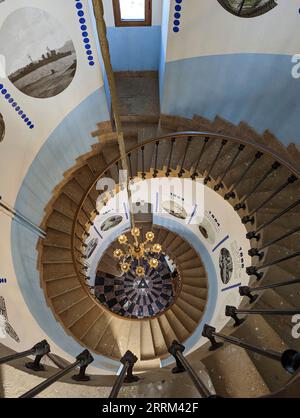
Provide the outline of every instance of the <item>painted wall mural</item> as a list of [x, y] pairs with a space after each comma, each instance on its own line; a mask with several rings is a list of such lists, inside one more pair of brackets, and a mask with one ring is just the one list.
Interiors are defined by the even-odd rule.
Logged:
[[6, 58], [6, 69], [9, 79], [14, 85], [18, 89], [23, 93], [35, 98], [49, 98], [57, 95], [66, 89], [72, 81], [76, 73], [77, 63], [75, 48], [73, 43], [65, 29], [58, 21], [45, 11], [37, 8], [26, 7], [17, 10], [9, 15], [2, 26], [0, 34], [0, 49]]
[[4, 297], [0, 296], [0, 338], [5, 338], [9, 336], [14, 340], [19, 343], [21, 341], [20, 340], [16, 332], [11, 325], [8, 320], [8, 316]]
[[247, 18], [251, 18], [259, 16], [268, 12], [278, 5], [275, 0], [239, 0], [217, 0], [222, 6], [226, 10], [232, 14], [239, 17]]

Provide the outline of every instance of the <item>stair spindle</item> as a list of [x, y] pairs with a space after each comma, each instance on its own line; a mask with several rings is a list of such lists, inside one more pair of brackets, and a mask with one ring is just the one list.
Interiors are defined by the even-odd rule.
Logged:
[[257, 162], [263, 155], [263, 153], [261, 152], [257, 152], [254, 157], [253, 159], [243, 172], [240, 177], [235, 183], [235, 184], [231, 186], [231, 191], [225, 194], [224, 199], [227, 200], [232, 199], [230, 198], [235, 198], [236, 196], [235, 192], [233, 190], [237, 189], [237, 188], [243, 181], [249, 172]]
[[223, 183], [227, 175], [231, 169], [241, 153], [245, 148], [245, 145], [241, 145], [243, 144], [239, 145], [238, 149], [236, 153], [227, 167], [218, 183], [214, 188], [215, 191], [217, 191], [220, 189], [224, 188], [224, 184]]
[[[245, 209], [246, 207], [246, 203], [245, 205], [246, 200], [250, 198], [254, 192], [258, 189], [269, 176], [272, 173], [280, 167], [281, 167], [281, 164], [277, 162], [274, 162], [271, 167], [261, 178], [249, 192], [241, 199], [239, 203], [234, 206], [234, 210], [237, 211], [241, 210], [239, 209]], [[242, 223], [246, 223], [244, 218], [243, 217], [244, 222]]]
[[222, 140], [221, 145], [210, 167], [204, 180], [204, 184], [206, 184], [211, 181], [211, 177], [210, 176], [215, 166], [215, 165], [219, 158], [221, 154], [223, 149], [227, 143], [227, 140]]
[[245, 296], [248, 297], [251, 304], [255, 302], [257, 300], [258, 296], [259, 295], [254, 294], [253, 296], [253, 292], [259, 292], [280, 287], [283, 287], [295, 284], [300, 283], [300, 278], [295, 279], [281, 282], [275, 283], [268, 285], [258, 287], [254, 287], [252, 288], [247, 286], [243, 286], [239, 287], [239, 292], [241, 296]]

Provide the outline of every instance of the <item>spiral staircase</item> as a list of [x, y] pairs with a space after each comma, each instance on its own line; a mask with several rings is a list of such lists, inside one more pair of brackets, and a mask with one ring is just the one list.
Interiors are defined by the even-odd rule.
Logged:
[[[223, 315], [234, 318], [221, 332], [226, 335], [232, 335], [241, 341], [281, 352], [288, 348], [299, 350], [300, 342], [291, 336], [291, 315], [300, 313], [299, 271], [299, 212], [300, 196], [298, 167], [300, 159], [300, 153], [293, 144], [286, 148], [268, 130], [261, 136], [243, 121], [237, 126], [217, 116], [213, 122], [197, 115], [192, 119], [168, 115], [128, 114], [122, 116], [130, 177], [144, 180], [158, 177], [195, 178], [203, 176], [205, 185], [223, 197], [241, 217], [251, 244], [252, 265], [247, 267], [249, 286], [240, 288], [240, 295], [244, 297], [240, 306], [228, 308]], [[92, 136], [99, 139], [89, 153], [78, 157], [76, 164], [65, 173], [64, 179], [53, 192], [53, 196], [45, 210], [45, 215], [41, 228], [46, 231], [46, 239], [38, 241], [40, 279], [47, 303], [66, 332], [91, 351], [115, 359], [120, 359], [128, 349], [138, 357], [136, 371], [151, 373], [159, 368], [162, 360], [168, 357], [168, 350], [173, 340], [183, 343], [191, 336], [200, 323], [206, 308], [209, 280], [202, 261], [192, 246], [179, 235], [148, 220], [138, 224], [143, 234], [151, 227], [165, 251], [175, 262], [178, 273], [173, 299], [163, 312], [155, 312], [152, 317], [138, 318], [123, 316], [112, 310], [105, 301], [104, 281], [97, 283], [102, 285], [102, 299], [96, 297], [95, 286], [91, 286], [86, 275], [86, 243], [99, 212], [120, 189], [119, 180], [120, 160], [116, 134], [110, 121], [99, 124]], [[213, 353], [209, 353], [207, 344], [188, 355], [192, 364], [204, 363], [218, 394], [231, 397], [260, 396], [276, 391], [288, 383], [290, 376], [279, 363], [251, 351], [226, 345]], [[98, 271], [108, 282], [109, 292], [120, 275], [117, 262], [112, 256], [117, 244], [113, 241], [99, 260]], [[117, 186], [112, 190], [98, 190], [96, 186], [102, 177], [113, 177]], [[247, 320], [239, 325], [240, 318], [247, 314]]]

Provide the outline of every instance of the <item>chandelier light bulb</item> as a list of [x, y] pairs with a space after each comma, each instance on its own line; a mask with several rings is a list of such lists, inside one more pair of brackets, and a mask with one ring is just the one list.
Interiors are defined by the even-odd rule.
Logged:
[[145, 275], [145, 270], [142, 266], [138, 266], [136, 269], [136, 273], [138, 277], [141, 277]]
[[152, 268], [156, 269], [158, 267], [159, 263], [159, 261], [157, 259], [153, 258], [151, 259], [150, 259], [149, 263]]
[[121, 266], [120, 264], [122, 272], [127, 273], [130, 269], [130, 264], [128, 263], [121, 263]]
[[140, 231], [138, 227], [134, 227], [133, 229], [132, 227], [131, 234], [132, 236], [136, 237], [140, 236]]
[[151, 231], [150, 231], [146, 233], [146, 240], [149, 242], [153, 241], [153, 240], [155, 236], [153, 232]]
[[127, 239], [126, 235], [123, 234], [119, 236], [118, 241], [120, 244], [124, 244], [127, 243]]
[[162, 249], [161, 245], [159, 244], [154, 244], [152, 248], [152, 251], [155, 253], [160, 253]]
[[124, 254], [122, 250], [120, 249], [116, 249], [113, 254], [115, 258], [120, 259], [122, 258]]

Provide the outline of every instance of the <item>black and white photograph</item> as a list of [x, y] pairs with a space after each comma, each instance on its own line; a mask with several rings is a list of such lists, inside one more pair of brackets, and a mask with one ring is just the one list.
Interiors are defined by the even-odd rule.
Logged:
[[92, 255], [97, 247], [99, 240], [96, 238], [92, 238], [87, 244], [87, 245], [85, 253], [88, 260]]
[[36, 8], [27, 7], [21, 8], [10, 14], [5, 21], [0, 32], [0, 50], [6, 59], [6, 70], [9, 79], [19, 91], [27, 95], [36, 98], [51, 98], [63, 92], [70, 84], [75, 76], [77, 65], [77, 59], [74, 45], [65, 27], [52, 16], [43, 10]]
[[226, 248], [222, 248], [220, 252], [219, 259], [219, 264], [221, 279], [224, 284], [230, 283], [229, 282], [232, 276], [233, 270], [233, 261], [232, 257], [230, 253]]
[[0, 339], [8, 338], [7, 337], [7, 336], [11, 337], [14, 340], [19, 343], [21, 341], [20, 340], [16, 332], [10, 323], [9, 324], [7, 310], [4, 297], [0, 295]]
[[183, 206], [181, 206], [175, 202], [173, 201], [167, 201], [163, 202], [163, 209], [171, 215], [175, 217], [183, 220], [187, 218], [187, 213]]
[[4, 139], [5, 133], [5, 126], [4, 119], [1, 113], [0, 114], [0, 141], [1, 143]]
[[210, 245], [214, 244], [216, 239], [215, 234], [215, 232], [212, 225], [211, 226], [210, 222], [205, 219], [199, 225], [199, 230], [202, 236], [207, 240]]
[[111, 229], [118, 225], [122, 222], [123, 218], [122, 216], [111, 216], [103, 222], [100, 228], [102, 232], [106, 232]]

